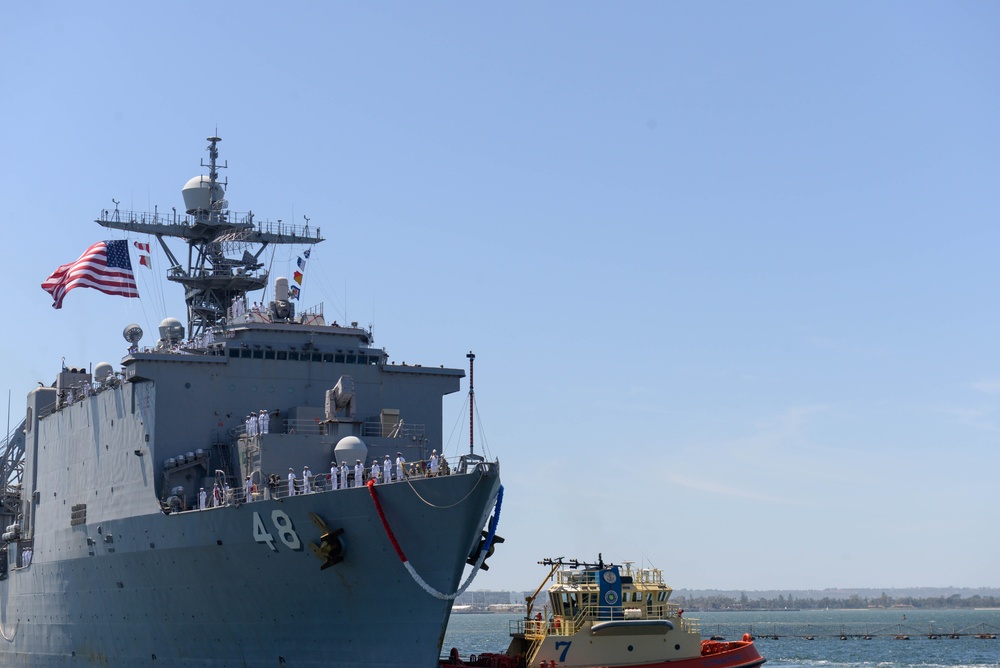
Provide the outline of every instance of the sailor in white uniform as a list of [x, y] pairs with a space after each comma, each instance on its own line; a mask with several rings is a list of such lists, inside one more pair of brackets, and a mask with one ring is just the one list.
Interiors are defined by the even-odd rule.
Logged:
[[311, 472], [308, 466], [305, 466], [303, 472], [303, 489], [302, 493], [307, 494], [311, 493]]
[[430, 476], [437, 476], [439, 468], [438, 456], [435, 448], [431, 453], [429, 464], [430, 472]]
[[363, 483], [364, 471], [363, 463], [362, 465], [360, 458], [356, 460], [355, 472], [354, 487], [361, 487]]
[[253, 484], [251, 478], [248, 474], [246, 477], [244, 488], [245, 496], [245, 502], [248, 503], [253, 501], [253, 494], [252, 496]]
[[289, 468], [288, 479], [288, 496], [294, 496], [296, 493], [295, 488], [296, 478], [295, 473], [293, 468]]
[[258, 419], [259, 430], [261, 434], [269, 434], [269, 413], [265, 410], [262, 409], [259, 414]]
[[390, 457], [386, 454], [383, 464], [383, 473], [384, 483], [390, 483], [392, 478], [391, 468], [392, 469]]
[[405, 476], [405, 465], [406, 461], [401, 452], [397, 452], [396, 467], [396, 480], [402, 480]]
[[335, 461], [331, 462], [330, 475], [330, 489], [338, 489], [338, 484], [337, 480], [338, 476], [338, 469], [336, 465]]
[[378, 460], [374, 458], [370, 474], [372, 480], [374, 480], [377, 484], [380, 480], [381, 472]]
[[202, 486], [199, 493], [199, 509], [204, 510], [207, 506], [207, 495], [206, 490]]
[[340, 488], [345, 490], [348, 486], [349, 476], [349, 470], [346, 461], [342, 461], [340, 472]]

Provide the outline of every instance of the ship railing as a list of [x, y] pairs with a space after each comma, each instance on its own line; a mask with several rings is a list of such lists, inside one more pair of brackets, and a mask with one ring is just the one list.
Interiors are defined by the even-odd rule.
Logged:
[[318, 418], [312, 419], [287, 419], [283, 421], [283, 431], [290, 434], [300, 434], [319, 435], [325, 433], [325, 425], [324, 421]]
[[522, 635], [527, 639], [539, 640], [549, 635], [567, 636], [575, 634], [581, 627], [586, 618], [583, 613], [573, 618], [559, 615], [553, 616], [548, 619], [526, 619], [510, 620], [509, 625], [510, 635]]
[[[159, 226], [183, 228], [191, 228], [200, 221], [197, 216], [186, 214], [179, 214], [173, 209], [171, 213], [161, 212], [144, 212], [128, 210], [115, 209], [102, 209], [98, 222], [112, 223], [116, 229], [132, 229], [138, 231], [146, 231], [146, 226]], [[256, 220], [253, 212], [238, 212], [226, 210], [219, 213], [224, 225], [250, 226], [255, 233], [275, 236], [318, 240], [322, 239], [320, 228], [266, 220]], [[241, 241], [239, 232], [219, 241]]]
[[406, 439], [417, 442], [423, 442], [425, 438], [425, 433], [426, 429], [424, 424], [412, 424], [401, 421], [401, 423], [385, 424], [378, 420], [369, 420], [362, 423], [362, 438], [366, 437], [371, 438], [376, 437], [397, 438]]
[[586, 622], [632, 619], [670, 619], [672, 623], [687, 631], [697, 632], [699, 628], [698, 620], [676, 616], [677, 606], [652, 606], [648, 608], [642, 605], [620, 606], [584, 606], [578, 609], [570, 610], [568, 615], [555, 615], [548, 619], [531, 619], [511, 620], [510, 633], [522, 634], [529, 639], [548, 635], [569, 636], [576, 634]]
[[[350, 465], [345, 488], [339, 488], [339, 475], [332, 481], [329, 471], [313, 472], [310, 481], [310, 493], [318, 493], [355, 488], [355, 467]], [[290, 482], [285, 474], [274, 474], [265, 478], [264, 483], [258, 486], [258, 490], [254, 500], [269, 498], [279, 499], [290, 496]], [[408, 462], [402, 479], [397, 477], [395, 462], [391, 467], [392, 473], [388, 484], [427, 477], [432, 477], [429, 468], [419, 466], [425, 462]], [[300, 471], [295, 471], [294, 495], [304, 495], [304, 481]], [[443, 457], [436, 477], [450, 475], [455, 472]], [[362, 487], [372, 476], [372, 467], [364, 467]], [[384, 471], [381, 467], [376, 482], [379, 485], [385, 484]], [[245, 502], [245, 492], [241, 489], [234, 492], [237, 499]]]

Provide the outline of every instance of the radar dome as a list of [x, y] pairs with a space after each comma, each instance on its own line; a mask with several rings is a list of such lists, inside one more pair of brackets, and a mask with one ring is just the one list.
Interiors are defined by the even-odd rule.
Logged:
[[178, 319], [167, 317], [159, 324], [159, 332], [161, 341], [179, 342], [183, 339], [184, 333], [184, 327]]
[[352, 466], [358, 458], [363, 462], [367, 462], [367, 455], [368, 449], [362, 440], [354, 436], [346, 436], [338, 441], [334, 451], [334, 458], [337, 463], [346, 462]]
[[[182, 193], [187, 214], [195, 214], [199, 212], [209, 212], [213, 193], [209, 178], [205, 176], [196, 176], [188, 181], [182, 189]], [[214, 198], [217, 202], [224, 200], [224, 191], [221, 185], [217, 182], [214, 189]]]
[[108, 379], [113, 373], [113, 367], [110, 363], [104, 362], [99, 362], [94, 369], [94, 376], [95, 380], [102, 383]]

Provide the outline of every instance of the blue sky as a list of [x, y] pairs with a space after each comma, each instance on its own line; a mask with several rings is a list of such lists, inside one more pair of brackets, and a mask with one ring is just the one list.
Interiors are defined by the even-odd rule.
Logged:
[[[184, 317], [181, 290], [141, 268], [138, 302], [78, 289], [57, 312], [39, 285], [51, 271], [109, 233], [92, 222], [103, 207], [170, 210], [187, 179], [200, 173], [207, 136], [219, 132], [233, 210], [320, 226], [327, 241], [314, 248], [301, 300], [341, 319], [375, 324], [376, 342], [396, 361], [464, 367], [466, 351], [476, 351], [476, 396], [489, 454], [501, 460], [507, 494], [499, 531], [507, 540], [473, 588], [532, 588], [543, 556], [631, 560], [658, 565], [675, 587], [737, 589], [999, 585], [1000, 532], [993, 530], [1000, 501], [1000, 358], [998, 188], [1000, 181], [1000, 4], [985, 2], [713, 2], [275, 3], [7, 3], [0, 8], [0, 196], [5, 203], [7, 318], [2, 338], [15, 417], [24, 391], [53, 378], [60, 365], [118, 361], [125, 350], [120, 330], [134, 320], [150, 334], [165, 316]], [[468, 447], [462, 393], [446, 400], [445, 450], [453, 456]], [[274, 256], [274, 273], [290, 273], [294, 252]]]

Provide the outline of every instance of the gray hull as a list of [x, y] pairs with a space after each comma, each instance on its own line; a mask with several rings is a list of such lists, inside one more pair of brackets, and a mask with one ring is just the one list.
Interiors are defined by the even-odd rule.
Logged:
[[[107, 665], [112, 666], [434, 666], [451, 605], [421, 589], [404, 567], [386, 535], [367, 488], [357, 488], [171, 515], [159, 514], [104, 523], [99, 534], [79, 536], [81, 545], [94, 538], [85, 557], [44, 562], [39, 558], [0, 586], [8, 590], [2, 599], [0, 661], [5, 666]], [[459, 574], [469, 550], [476, 544], [500, 483], [497, 475], [477, 473], [380, 485], [376, 489], [393, 532], [417, 573], [433, 588], [449, 595], [459, 587]], [[320, 572], [321, 561], [308, 549], [308, 542], [319, 543], [320, 530], [309, 517], [310, 511], [323, 518], [329, 528], [344, 528], [345, 561]], [[270, 521], [275, 510], [285, 513], [300, 543], [294, 550], [284, 543]], [[275, 549], [254, 539], [254, 513], [272, 536]]]

